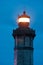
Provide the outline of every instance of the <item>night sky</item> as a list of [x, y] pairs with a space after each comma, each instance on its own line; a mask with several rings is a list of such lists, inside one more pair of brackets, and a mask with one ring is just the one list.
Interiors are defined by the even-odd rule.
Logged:
[[0, 65], [14, 65], [14, 40], [12, 36], [13, 29], [16, 29], [18, 27], [17, 23], [17, 19], [18, 15], [21, 15], [24, 10], [28, 13], [27, 14], [31, 17], [30, 27], [34, 29], [36, 33], [36, 36], [34, 40], [34, 65], [43, 65], [43, 0], [0, 0]]

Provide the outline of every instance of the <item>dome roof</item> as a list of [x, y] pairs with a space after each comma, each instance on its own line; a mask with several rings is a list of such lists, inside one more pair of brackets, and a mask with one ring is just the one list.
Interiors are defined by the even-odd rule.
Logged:
[[28, 18], [29, 18], [31, 17], [27, 15], [25, 11], [24, 11], [22, 15], [17, 17], [20, 18], [25, 18], [23, 17]]

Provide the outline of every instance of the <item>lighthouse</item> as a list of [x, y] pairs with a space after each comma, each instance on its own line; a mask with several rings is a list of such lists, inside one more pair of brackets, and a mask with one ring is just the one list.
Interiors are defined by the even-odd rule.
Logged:
[[14, 65], [33, 65], [33, 53], [34, 49], [33, 46], [33, 42], [35, 35], [35, 31], [34, 30], [30, 28], [29, 23], [30, 25], [30, 16], [27, 15], [25, 11], [24, 11], [22, 15], [19, 15], [17, 19], [18, 26], [19, 27], [15, 29], [17, 30], [13, 30], [13, 36], [15, 41], [14, 45], [15, 43], [14, 52]]

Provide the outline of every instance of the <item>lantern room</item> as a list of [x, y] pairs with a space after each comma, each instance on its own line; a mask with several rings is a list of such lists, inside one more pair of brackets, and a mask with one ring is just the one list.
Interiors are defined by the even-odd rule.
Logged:
[[27, 15], [25, 11], [24, 11], [22, 15], [20, 17], [19, 15], [17, 21], [19, 26], [22, 27], [28, 27], [30, 23], [30, 16]]

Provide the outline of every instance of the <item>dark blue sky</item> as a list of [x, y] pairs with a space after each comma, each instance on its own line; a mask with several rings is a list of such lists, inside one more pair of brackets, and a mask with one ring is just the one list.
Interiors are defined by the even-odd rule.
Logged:
[[15, 29], [18, 27], [16, 22], [18, 14], [22, 14], [23, 11], [26, 10], [27, 14], [30, 15], [31, 19], [30, 26], [32, 28], [36, 31], [36, 36], [34, 40], [34, 65], [43, 65], [43, 0], [0, 0], [0, 65], [13, 65], [14, 63], [14, 40], [12, 36], [12, 32], [14, 28]]

